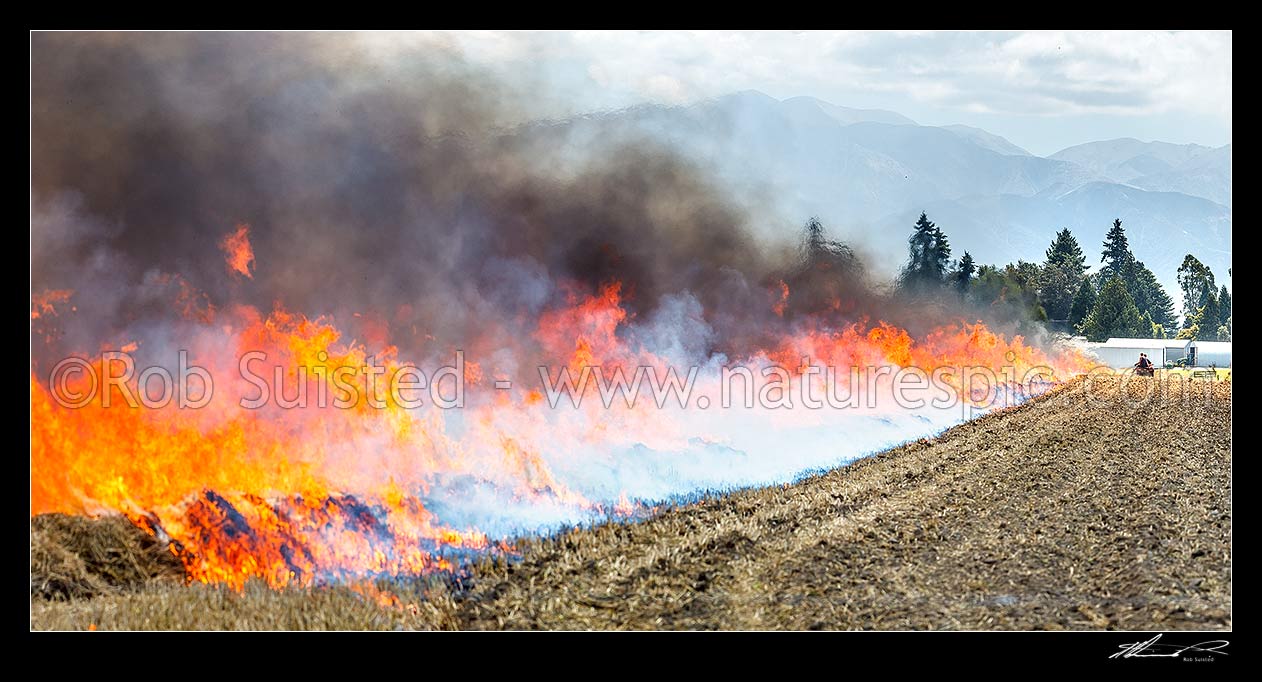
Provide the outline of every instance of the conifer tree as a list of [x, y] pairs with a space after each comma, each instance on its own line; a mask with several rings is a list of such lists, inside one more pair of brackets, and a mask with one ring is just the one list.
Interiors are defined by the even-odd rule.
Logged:
[[1120, 337], [1151, 336], [1151, 325], [1145, 330], [1143, 320], [1130, 295], [1120, 277], [1114, 277], [1100, 292], [1095, 306], [1083, 322], [1081, 330], [1089, 341], [1102, 342], [1111, 337]]

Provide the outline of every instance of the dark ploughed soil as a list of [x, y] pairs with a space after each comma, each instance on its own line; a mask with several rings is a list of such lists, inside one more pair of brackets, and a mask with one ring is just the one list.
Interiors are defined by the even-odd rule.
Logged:
[[[1075, 382], [1028, 404], [958, 426], [932, 441], [914, 443], [789, 486], [748, 491], [666, 513], [647, 522], [574, 533], [531, 547], [522, 563], [484, 575], [459, 612], [463, 626], [483, 628], [1000, 629], [1142, 629], [1231, 627], [1231, 483], [1230, 383], [1105, 379]], [[1144, 401], [1143, 393], [1165, 390]]]

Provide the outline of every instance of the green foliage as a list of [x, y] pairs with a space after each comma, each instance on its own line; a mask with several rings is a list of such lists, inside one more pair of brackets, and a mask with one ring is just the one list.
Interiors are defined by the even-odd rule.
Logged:
[[973, 277], [977, 270], [974, 260], [970, 253], [966, 251], [959, 261], [951, 276], [954, 285], [962, 294], [967, 293], [971, 286]]
[[1185, 328], [1190, 325], [1192, 317], [1198, 310], [1206, 305], [1209, 298], [1214, 296], [1216, 289], [1213, 272], [1191, 254], [1187, 254], [1177, 273], [1177, 279], [1183, 295], [1183, 311]]
[[1057, 320], [1063, 320], [1070, 319], [1077, 286], [1081, 278], [1075, 278], [1072, 265], [1068, 265], [1057, 262], [1049, 262], [1042, 267], [1039, 274], [1038, 285], [1039, 298], [1050, 319]]
[[1151, 334], [1151, 322], [1146, 329], [1142, 317], [1124, 283], [1120, 277], [1115, 277], [1101, 290], [1095, 306], [1082, 323], [1081, 331], [1089, 341], [1098, 342], [1106, 341], [1109, 337], [1124, 337], [1147, 336]]
[[1034, 263], [1018, 260], [1015, 265], [1011, 264], [1007, 265], [1005, 269], [1024, 287], [1029, 288], [1037, 288], [1038, 281], [1040, 273], [1040, 269], [1038, 265]]
[[1200, 326], [1202, 330], [1199, 340], [1215, 340], [1217, 336], [1217, 332], [1220, 320], [1220, 312], [1216, 292], [1211, 292], [1204, 301], [1201, 312]]
[[993, 266], [984, 265], [979, 268], [977, 277], [972, 288], [974, 300], [989, 305], [1001, 315], [1018, 319], [1046, 321], [1047, 317], [1046, 312], [1039, 302], [1036, 287], [1038, 269], [1036, 265], [1020, 262], [1015, 265], [1009, 264], [1001, 270]]
[[1101, 272], [1104, 281], [1108, 281], [1121, 274], [1125, 266], [1132, 257], [1129, 248], [1128, 241], [1120, 219], [1115, 219], [1113, 226], [1106, 234], [1101, 261], [1104, 265]]
[[1086, 270], [1086, 258], [1080, 246], [1067, 227], [1058, 232], [1050, 247], [1047, 249], [1045, 265], [1056, 265], [1065, 269], [1076, 286], [1078, 280]]
[[1145, 337], [1155, 339], [1165, 339], [1166, 335], [1164, 327], [1159, 323], [1155, 322], [1152, 317], [1148, 312], [1143, 312], [1141, 316], [1140, 333], [1136, 337]]
[[1091, 279], [1084, 277], [1081, 281], [1072, 303], [1069, 320], [1072, 327], [1077, 329], [1095, 306], [1097, 298], [1096, 288]]
[[1227, 323], [1219, 326], [1216, 340], [1221, 341], [1231, 341], [1231, 328], [1230, 319], [1228, 319]]
[[[1149, 268], [1132, 254], [1121, 219], [1115, 219], [1104, 240], [1100, 271], [1087, 275], [1086, 256], [1069, 228], [1060, 229], [1045, 252], [1046, 259], [1042, 264], [1021, 261], [1001, 267], [977, 264], [968, 251], [952, 264], [949, 258], [951, 251], [946, 235], [922, 212], [909, 239], [909, 258], [899, 277], [900, 289], [923, 291], [947, 285], [979, 304], [991, 306], [997, 316], [1028, 320], [1068, 320], [1070, 327], [1097, 341], [1117, 336], [1166, 339], [1179, 326], [1175, 303]], [[1189, 253], [1179, 271], [1178, 281], [1184, 297], [1184, 331], [1179, 332], [1179, 338], [1231, 338], [1231, 297], [1225, 286], [1217, 291], [1212, 272]]]
[[913, 232], [909, 239], [909, 260], [901, 276], [901, 283], [905, 288], [922, 289], [939, 286], [944, 282], [950, 260], [950, 246], [944, 233], [922, 212], [914, 227]]
[[1177, 335], [1177, 339], [1190, 339], [1206, 341], [1231, 340], [1230, 316], [1224, 325], [1218, 323], [1218, 309], [1216, 298], [1211, 296], [1205, 305], [1185, 317], [1184, 326]]
[[1124, 266], [1122, 276], [1124, 282], [1134, 298], [1138, 309], [1150, 315], [1155, 323], [1172, 326], [1175, 321], [1174, 304], [1156, 278], [1153, 272], [1141, 262], [1131, 257]]
[[1148, 314], [1154, 323], [1164, 326], [1172, 326], [1175, 321], [1174, 304], [1150, 269], [1137, 259], [1129, 249], [1129, 243], [1120, 219], [1116, 218], [1104, 241], [1101, 261], [1104, 265], [1098, 274], [1097, 286], [1116, 277], [1121, 278], [1139, 311]]
[[1086, 260], [1080, 246], [1068, 228], [1063, 228], [1057, 235], [1045, 253], [1046, 259], [1039, 273], [1038, 288], [1040, 300], [1050, 319], [1059, 320], [1070, 319], [1075, 295], [1086, 268]]
[[1220, 325], [1228, 325], [1232, 314], [1232, 303], [1231, 296], [1224, 284], [1220, 290], [1218, 296], [1219, 319]]

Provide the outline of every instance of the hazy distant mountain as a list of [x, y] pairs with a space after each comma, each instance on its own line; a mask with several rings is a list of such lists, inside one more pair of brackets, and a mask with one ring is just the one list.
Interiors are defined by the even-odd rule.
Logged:
[[963, 125], [949, 125], [941, 127], [976, 143], [986, 149], [1007, 155], [1032, 156], [1028, 151], [1010, 142], [1004, 138], [981, 129]]
[[1068, 148], [1048, 157], [1075, 163], [1113, 181], [1147, 189], [1178, 192], [1203, 197], [1230, 207], [1231, 163], [1231, 145], [1215, 148], [1192, 144], [1179, 145], [1162, 142], [1143, 142], [1129, 138], [1089, 143]]
[[900, 114], [884, 110], [868, 109], [854, 109], [836, 105], [811, 97], [795, 97], [781, 101], [783, 107], [790, 108], [812, 107], [821, 111], [843, 125], [865, 122], [885, 123], [895, 125], [916, 125], [915, 121]]
[[[1050, 187], [1078, 185], [1099, 178], [1075, 164], [1033, 156], [997, 152], [990, 147], [1009, 145], [1004, 139], [980, 131], [921, 126], [890, 112], [838, 108], [807, 97], [780, 101], [761, 93], [748, 91], [685, 107], [638, 107], [562, 124], [566, 134], [589, 140], [616, 139], [633, 131], [645, 132], [681, 150], [741, 186], [761, 185], [790, 212], [813, 211], [849, 221], [872, 220], [894, 209], [927, 200], [994, 193], [1033, 194]], [[988, 136], [983, 144], [978, 133]]]
[[1211, 148], [1195, 144], [1181, 145], [1162, 142], [1143, 142], [1130, 137], [1111, 140], [1087, 143], [1070, 147], [1053, 154], [1049, 158], [1073, 162], [1101, 175], [1118, 182], [1126, 182], [1136, 177], [1170, 170], [1211, 150]]
[[1022, 259], [1040, 261], [1056, 230], [1069, 226], [1094, 262], [1105, 232], [1115, 217], [1122, 218], [1135, 251], [1175, 297], [1175, 272], [1184, 254], [1192, 251], [1224, 279], [1230, 251], [1230, 146], [1219, 148], [1119, 140], [1072, 147], [1048, 158], [1035, 156], [997, 135], [966, 126], [925, 127], [891, 111], [848, 109], [803, 96], [782, 101], [753, 90], [681, 107], [649, 105], [531, 126], [522, 135], [550, 158], [580, 158], [621, 143], [634, 145], [647, 136], [684, 154], [728, 184], [731, 194], [749, 205], [766, 231], [784, 233], [815, 215], [836, 232], [865, 249], [875, 271], [893, 274], [906, 257], [906, 238], [921, 209], [945, 230], [957, 255], [968, 249], [980, 262], [1002, 264]]
[[1231, 145], [1229, 144], [1192, 159], [1169, 171], [1155, 173], [1132, 179], [1128, 184], [1147, 189], [1179, 192], [1212, 200], [1231, 207]]

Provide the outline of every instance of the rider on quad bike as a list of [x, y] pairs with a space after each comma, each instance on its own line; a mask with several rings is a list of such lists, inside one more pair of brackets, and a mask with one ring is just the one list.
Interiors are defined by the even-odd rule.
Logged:
[[1154, 376], [1154, 366], [1152, 362], [1145, 353], [1141, 353], [1139, 360], [1134, 366], [1136, 371], [1134, 372], [1138, 376]]

